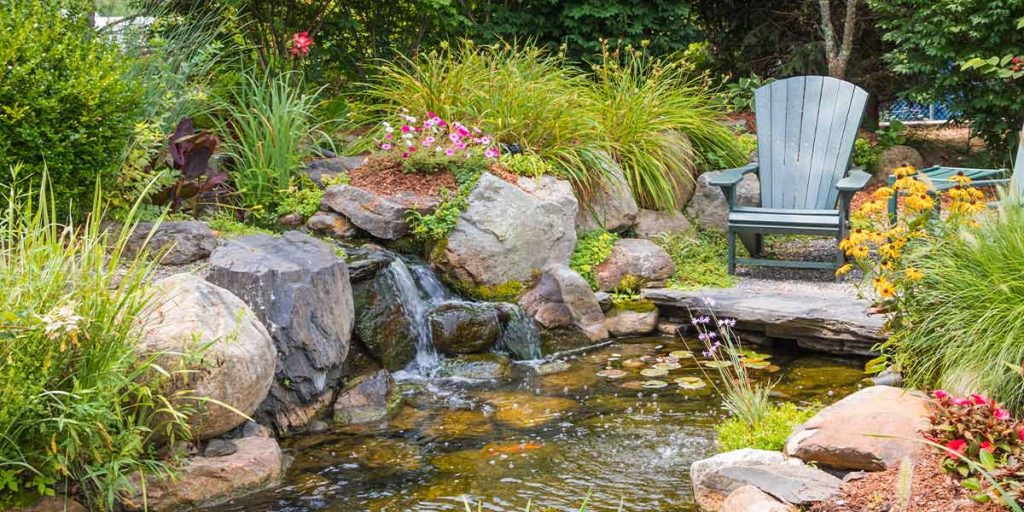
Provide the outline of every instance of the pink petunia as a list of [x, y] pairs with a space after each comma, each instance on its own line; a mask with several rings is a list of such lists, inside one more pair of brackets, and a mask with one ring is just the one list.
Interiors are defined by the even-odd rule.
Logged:
[[403, 152], [401, 156], [403, 159], [407, 159], [409, 157], [409, 153], [407, 152]]
[[453, 156], [456, 154], [456, 150], [453, 148], [450, 147], [444, 151], [447, 156]]
[[458, 142], [462, 139], [461, 138], [458, 133], [453, 133], [449, 134], [449, 139], [453, 142]]
[[484, 153], [485, 157], [490, 158], [497, 158], [499, 155], [499, 151], [495, 148], [487, 148]]
[[975, 393], [970, 395], [971, 400], [977, 405], [984, 405], [989, 403], [989, 399], [982, 395]]
[[393, 148], [392, 144], [388, 143], [384, 143], [382, 144], [381, 145], [381, 149], [386, 150], [384, 151], [390, 150]]
[[933, 392], [933, 397], [940, 400], [948, 398], [950, 395], [946, 392], [944, 390], [938, 389]]
[[428, 147], [434, 144], [436, 140], [434, 137], [430, 136], [423, 138], [422, 145], [423, 145]]
[[994, 415], [995, 419], [1002, 421], [1008, 421], [1011, 417], [1009, 411], [1001, 408], [995, 408]]
[[404, 133], [408, 133], [413, 130], [412, 129], [409, 125], [404, 125], [401, 127], [401, 131]]

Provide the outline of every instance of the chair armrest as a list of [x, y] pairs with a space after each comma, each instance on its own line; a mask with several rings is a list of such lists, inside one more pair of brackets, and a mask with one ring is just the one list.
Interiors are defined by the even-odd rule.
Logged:
[[836, 186], [840, 192], [854, 192], [862, 190], [867, 184], [873, 176], [870, 174], [865, 172], [860, 168], [853, 168], [846, 177], [839, 181]]
[[758, 163], [751, 163], [741, 167], [714, 172], [712, 176], [709, 176], [708, 183], [713, 186], [726, 187], [735, 186], [745, 175], [758, 170]]

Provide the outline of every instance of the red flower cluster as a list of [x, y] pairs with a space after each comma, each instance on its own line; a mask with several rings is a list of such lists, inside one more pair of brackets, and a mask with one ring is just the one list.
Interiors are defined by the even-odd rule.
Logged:
[[310, 46], [314, 43], [313, 39], [310, 37], [308, 32], [301, 32], [293, 35], [291, 42], [292, 43], [291, 54], [293, 57], [304, 56], [308, 54]]

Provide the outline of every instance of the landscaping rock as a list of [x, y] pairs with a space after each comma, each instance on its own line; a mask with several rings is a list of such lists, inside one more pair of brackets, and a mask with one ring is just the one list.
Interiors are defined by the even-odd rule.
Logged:
[[[929, 399], [920, 393], [887, 386], [872, 386], [859, 391], [826, 408], [795, 430], [786, 443], [785, 452], [806, 462], [843, 470], [857, 470], [880, 471], [900, 462], [904, 457], [916, 458], [924, 445], [915, 441], [929, 426]], [[881, 439], [873, 435], [888, 436]]]
[[[140, 223], [129, 237], [125, 249], [129, 255], [137, 254], [144, 246], [151, 256], [166, 250], [160, 262], [164, 265], [184, 265], [208, 258], [218, 244], [218, 240], [214, 232], [205, 223], [197, 221], [169, 221], [160, 223], [153, 232], [154, 223]], [[152, 231], [152, 236], [146, 244], [146, 240]]]
[[582, 331], [592, 342], [608, 338], [608, 331], [604, 324], [604, 315], [597, 298], [587, 282], [577, 273], [565, 265], [551, 265], [546, 267], [536, 285], [522, 296], [519, 303], [525, 310], [531, 314], [537, 323], [547, 329], [575, 327]]
[[500, 334], [497, 341], [496, 349], [508, 354], [516, 360], [531, 360], [539, 358], [543, 355], [540, 333], [531, 315], [519, 306], [507, 303], [495, 303], [501, 325]]
[[55, 497], [49, 496], [39, 497], [33, 504], [22, 506], [15, 506], [5, 509], [6, 512], [87, 512], [87, 508], [75, 500], [64, 496], [59, 496]]
[[456, 279], [477, 285], [497, 285], [515, 281], [527, 281], [538, 271], [551, 264], [567, 264], [576, 242], [574, 221], [577, 208], [576, 201], [568, 187], [546, 186], [534, 195], [486, 172], [468, 198], [468, 207], [461, 215], [449, 237], [438, 263]]
[[352, 223], [345, 217], [339, 214], [331, 212], [318, 211], [306, 221], [306, 226], [314, 232], [335, 238], [340, 239], [352, 238], [358, 235], [358, 231]]
[[616, 241], [607, 260], [593, 269], [599, 289], [603, 291], [612, 291], [619, 287], [623, 277], [632, 276], [641, 279], [645, 286], [655, 288], [664, 286], [667, 280], [674, 273], [674, 264], [669, 254], [661, 247], [648, 240], [625, 238]]
[[276, 378], [269, 397], [260, 408], [276, 424], [287, 423], [295, 428], [295, 420], [312, 418], [317, 412], [309, 407], [325, 405], [322, 397], [331, 391], [340, 376], [340, 368], [348, 352], [354, 324], [353, 296], [345, 263], [341, 262], [329, 244], [292, 230], [279, 237], [261, 234], [237, 237], [218, 248], [211, 256], [210, 281], [232, 291], [250, 305], [272, 335], [278, 351]]
[[875, 174], [875, 179], [884, 183], [895, 168], [907, 165], [913, 166], [917, 169], [921, 169], [925, 167], [925, 163], [923, 158], [919, 152], [914, 148], [906, 145], [895, 145], [883, 151], [879, 157]]
[[499, 380], [507, 378], [511, 371], [511, 363], [507, 356], [499, 354], [474, 354], [444, 361], [437, 372], [437, 377], [476, 380]]
[[363, 189], [348, 185], [339, 185], [328, 188], [324, 193], [321, 208], [342, 214], [357, 227], [380, 239], [395, 240], [408, 234], [409, 228], [407, 221], [409, 213], [414, 211], [423, 214], [431, 213], [438, 203], [436, 199], [405, 193], [394, 196], [378, 195]]
[[461, 301], [450, 301], [436, 306], [429, 312], [428, 317], [433, 345], [442, 352], [449, 355], [469, 354], [486, 351], [494, 347], [500, 333], [499, 319], [496, 308], [491, 303], [477, 303]]
[[838, 493], [842, 484], [842, 480], [819, 469], [807, 465], [783, 463], [774, 465], [739, 465], [720, 469], [705, 476], [702, 481], [705, 491], [711, 491], [705, 494], [705, 499], [713, 495], [712, 502], [719, 496], [724, 497], [743, 486], [751, 485], [781, 501], [794, 505], [806, 506], [819, 502], [828, 500]]
[[557, 203], [565, 210], [579, 209], [579, 204], [576, 199], [574, 190], [570, 182], [565, 180], [555, 178], [547, 175], [539, 176], [538, 178], [522, 176], [517, 179], [516, 184], [519, 188], [533, 196], [543, 200]]
[[297, 227], [302, 225], [305, 219], [302, 214], [298, 213], [288, 213], [278, 218], [278, 224], [289, 227]]
[[382, 270], [392, 263], [396, 256], [392, 253], [378, 246], [370, 244], [365, 244], [361, 246], [349, 246], [345, 247], [346, 261], [350, 278], [350, 282], [354, 284], [374, 277]]
[[690, 233], [694, 232], [692, 225], [683, 214], [677, 211], [661, 211], [641, 209], [636, 222], [633, 228], [634, 233], [641, 238], [650, 239], [661, 234]]
[[427, 306], [422, 300], [407, 266], [399, 259], [393, 258], [371, 278], [356, 283], [353, 288], [356, 316], [355, 333], [370, 356], [390, 371], [399, 370], [415, 358], [418, 342], [429, 343], [430, 333], [426, 323]]
[[307, 163], [303, 172], [315, 183], [322, 188], [324, 187], [323, 179], [326, 177], [333, 178], [346, 174], [350, 171], [360, 167], [366, 160], [366, 155], [359, 155], [355, 156], [345, 156], [317, 159]]
[[[697, 223], [701, 228], [715, 230], [723, 233], [727, 230], [728, 210], [728, 204], [720, 187], [711, 185], [708, 181], [714, 173], [706, 173], [698, 177], [695, 192], [685, 210], [686, 215]], [[760, 206], [760, 190], [757, 176], [752, 173], [745, 176], [735, 188], [737, 206]]]
[[395, 382], [387, 370], [380, 369], [371, 373], [362, 375], [350, 381], [340, 393], [333, 406], [334, 420], [338, 424], [349, 425], [376, 422], [387, 418], [401, 404], [401, 396], [397, 389]]
[[729, 467], [742, 466], [778, 465], [786, 462], [786, 456], [779, 452], [746, 448], [719, 454], [693, 462], [690, 469], [690, 477], [696, 502], [702, 510], [718, 510], [724, 497], [728, 494], [711, 488], [706, 481], [716, 472]]
[[658, 332], [662, 334], [674, 336], [681, 335], [686, 330], [686, 325], [681, 323], [667, 320], [659, 320], [657, 327]]
[[236, 453], [238, 449], [237, 445], [232, 440], [220, 439], [213, 439], [208, 443], [203, 452], [203, 456], [208, 458], [213, 457], [220, 457], [230, 455]]
[[176, 476], [173, 480], [165, 476], [148, 475], [145, 488], [146, 496], [144, 501], [141, 494], [141, 487], [137, 476], [132, 477], [136, 483], [136, 494], [130, 500], [126, 499], [122, 503], [127, 510], [149, 510], [157, 512], [172, 512], [210, 507], [274, 486], [279, 482], [283, 473], [283, 460], [280, 448], [276, 440], [266, 437], [249, 437], [232, 441], [238, 450], [233, 454], [217, 457], [194, 457], [186, 460], [177, 470]]
[[576, 216], [576, 232], [580, 234], [601, 229], [614, 232], [624, 231], [633, 225], [637, 218], [638, 207], [621, 167], [609, 154], [601, 151], [600, 155], [605, 174], [604, 180], [581, 206]]
[[[175, 371], [187, 363], [191, 372], [171, 382], [165, 391], [170, 394], [178, 390], [189, 390], [192, 396], [210, 398], [210, 402], [203, 404], [206, 411], [192, 416], [189, 421], [196, 439], [208, 439], [225, 433], [244, 422], [245, 417], [217, 403], [224, 404], [246, 415], [252, 415], [267, 396], [274, 376], [277, 355], [270, 334], [246, 303], [230, 292], [189, 273], [182, 273], [159, 280], [153, 284], [154, 303], [138, 316], [144, 327], [144, 336], [135, 349], [145, 357], [158, 353], [158, 363], [169, 371]], [[183, 359], [181, 354], [192, 354], [200, 359]]]
[[627, 309], [618, 308], [614, 308], [606, 313], [605, 326], [610, 334], [614, 336], [642, 335], [653, 332], [657, 329], [659, 313], [656, 307], [648, 311], [635, 311]]
[[770, 495], [751, 485], [746, 485], [731, 492], [721, 504], [720, 512], [797, 512], [798, 509], [792, 505], [781, 502]]

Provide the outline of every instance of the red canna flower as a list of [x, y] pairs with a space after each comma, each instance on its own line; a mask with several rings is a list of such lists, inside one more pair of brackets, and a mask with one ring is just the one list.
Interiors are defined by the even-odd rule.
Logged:
[[940, 400], [947, 398], [950, 396], [948, 393], [943, 390], [939, 389], [938, 389], [933, 392], [933, 397]]
[[293, 57], [304, 56], [308, 54], [309, 48], [314, 42], [307, 32], [301, 32], [293, 35], [291, 43], [292, 42], [291, 54]]
[[967, 446], [966, 441], [960, 439], [956, 439], [946, 443], [945, 446], [946, 450], [950, 452], [951, 454], [962, 455], [966, 452]]

